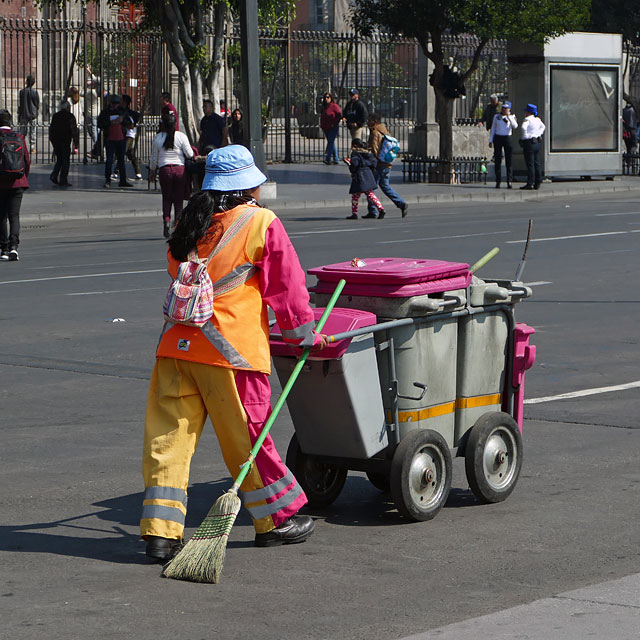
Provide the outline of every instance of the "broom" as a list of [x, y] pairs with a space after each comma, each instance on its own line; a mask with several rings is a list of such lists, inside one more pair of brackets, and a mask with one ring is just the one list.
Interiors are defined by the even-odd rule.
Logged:
[[[162, 575], [169, 578], [205, 583], [219, 583], [224, 565], [228, 537], [241, 507], [241, 501], [237, 494], [259, 451], [301, 370], [312, 349], [306, 348], [301, 356], [283, 390], [281, 395], [241, 470], [232, 487], [217, 500], [201, 524], [184, 547], [163, 570]], [[321, 331], [342, 290], [346, 284], [346, 280], [340, 280], [316, 327], [316, 331]]]

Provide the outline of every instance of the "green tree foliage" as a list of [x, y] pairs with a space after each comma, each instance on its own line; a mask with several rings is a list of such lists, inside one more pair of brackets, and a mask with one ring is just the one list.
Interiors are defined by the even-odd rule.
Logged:
[[595, 32], [608, 33], [621, 33], [626, 43], [630, 45], [640, 45], [640, 3], [633, 0], [592, 0], [590, 30]]
[[[512, 38], [527, 42], [541, 44], [549, 39], [580, 28], [588, 23], [591, 0], [513, 0], [509, 2], [488, 2], [484, 0], [354, 0], [352, 20], [355, 29], [364, 35], [369, 35], [378, 29], [382, 29], [416, 39], [427, 57], [434, 63], [434, 73], [431, 80], [434, 87], [440, 132], [440, 158], [450, 158], [452, 153], [452, 124], [453, 102], [460, 85], [477, 67], [483, 49], [489, 40], [495, 38]], [[458, 77], [447, 67], [442, 38], [446, 35], [471, 34], [478, 38], [478, 44], [468, 67], [460, 71]]]
[[[633, 46], [640, 46], [640, 2], [627, 0], [592, 0], [590, 31], [606, 33], [618, 33], [622, 34], [625, 48], [628, 54]], [[640, 73], [640, 64], [637, 59], [628, 55], [623, 70], [628, 81], [628, 85], [632, 86]], [[633, 96], [625, 93], [623, 98], [633, 104], [636, 112], [640, 113], [640, 95]]]

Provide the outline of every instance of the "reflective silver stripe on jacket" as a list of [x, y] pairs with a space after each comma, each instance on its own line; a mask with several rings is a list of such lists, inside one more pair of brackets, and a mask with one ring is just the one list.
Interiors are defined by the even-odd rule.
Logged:
[[185, 516], [179, 508], [156, 505], [143, 505], [141, 519], [158, 519], [176, 522], [179, 524], [184, 525], [185, 521]]
[[[251, 368], [249, 364], [222, 335], [209, 320], [205, 325], [200, 328], [206, 338], [227, 361], [234, 367]], [[165, 321], [158, 344], [158, 348], [163, 337], [176, 323]]]
[[160, 346], [160, 344], [165, 333], [167, 333], [174, 325], [175, 327], [175, 323], [165, 320], [159, 337], [158, 344], [156, 348], [156, 352]]
[[246, 507], [254, 521], [274, 514], [292, 504], [303, 492], [301, 486], [296, 482], [295, 486], [278, 500], [264, 505], [252, 507]]
[[287, 474], [282, 478], [269, 485], [257, 490], [242, 493], [245, 503], [252, 503], [267, 499], [276, 495], [285, 489], [295, 481], [295, 479], [292, 472], [287, 469]]
[[218, 296], [225, 294], [243, 284], [257, 272], [257, 267], [256, 267], [250, 263], [244, 263], [236, 268], [213, 284], [214, 299]]
[[157, 486], [151, 486], [146, 488], [143, 500], [168, 500], [180, 502], [186, 507], [188, 499], [185, 491], [181, 489], [173, 487]]
[[307, 323], [293, 329], [282, 329], [282, 335], [284, 339], [293, 340], [303, 339], [297, 346], [300, 346], [304, 348], [313, 346], [315, 337], [313, 331], [315, 324], [313, 321]]
[[203, 326], [200, 329], [208, 340], [229, 363], [234, 367], [251, 368], [249, 363], [235, 349], [218, 330], [210, 320]]

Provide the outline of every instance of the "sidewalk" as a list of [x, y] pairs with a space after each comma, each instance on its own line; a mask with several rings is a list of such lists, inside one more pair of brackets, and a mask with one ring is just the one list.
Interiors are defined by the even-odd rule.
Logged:
[[467, 620], [402, 639], [407, 640], [472, 640], [488, 638], [495, 640], [511, 640], [515, 638], [523, 640], [582, 640], [588, 637], [621, 640], [636, 640], [640, 635], [640, 600], [638, 596], [640, 588], [640, 573], [619, 579], [564, 593], [484, 616]]
[[[83, 219], [121, 217], [153, 217], [161, 215], [161, 189], [149, 190], [147, 181], [134, 181], [134, 189], [119, 189], [115, 180], [111, 189], [104, 189], [104, 164], [72, 165], [69, 177], [72, 188], [58, 188], [48, 180], [52, 165], [34, 165], [29, 178], [31, 186], [23, 201], [21, 216], [23, 222], [70, 219]], [[550, 197], [593, 195], [618, 192], [640, 191], [640, 177], [622, 176], [612, 181], [605, 180], [544, 182], [539, 191], [521, 191], [522, 183], [515, 183], [512, 190], [495, 188], [493, 183], [454, 185], [403, 183], [401, 162], [392, 168], [391, 186], [411, 205], [435, 203], [474, 202], [514, 202], [542, 200]], [[302, 163], [268, 165], [269, 178], [277, 183], [277, 197], [274, 201], [263, 198], [263, 202], [278, 212], [303, 209], [342, 208], [350, 211], [351, 201], [348, 192], [350, 184], [349, 172], [343, 164]], [[389, 209], [394, 207], [378, 189], [383, 205]], [[363, 198], [359, 207], [364, 210], [366, 206]]]

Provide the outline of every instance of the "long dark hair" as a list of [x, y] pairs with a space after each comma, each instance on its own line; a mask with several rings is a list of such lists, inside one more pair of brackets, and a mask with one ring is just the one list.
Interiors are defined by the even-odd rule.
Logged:
[[218, 220], [211, 221], [214, 214], [230, 210], [237, 206], [244, 204], [258, 204], [247, 191], [236, 191], [228, 192], [205, 190], [194, 194], [182, 212], [179, 222], [168, 242], [169, 248], [172, 255], [176, 260], [185, 261], [189, 253], [197, 247], [197, 243], [202, 239], [219, 241], [222, 235], [222, 223]]
[[173, 113], [169, 112], [170, 113], [163, 113], [161, 118], [162, 130], [166, 133], [166, 137], [162, 147], [165, 149], [174, 149], [174, 141], [176, 125], [176, 119]]

